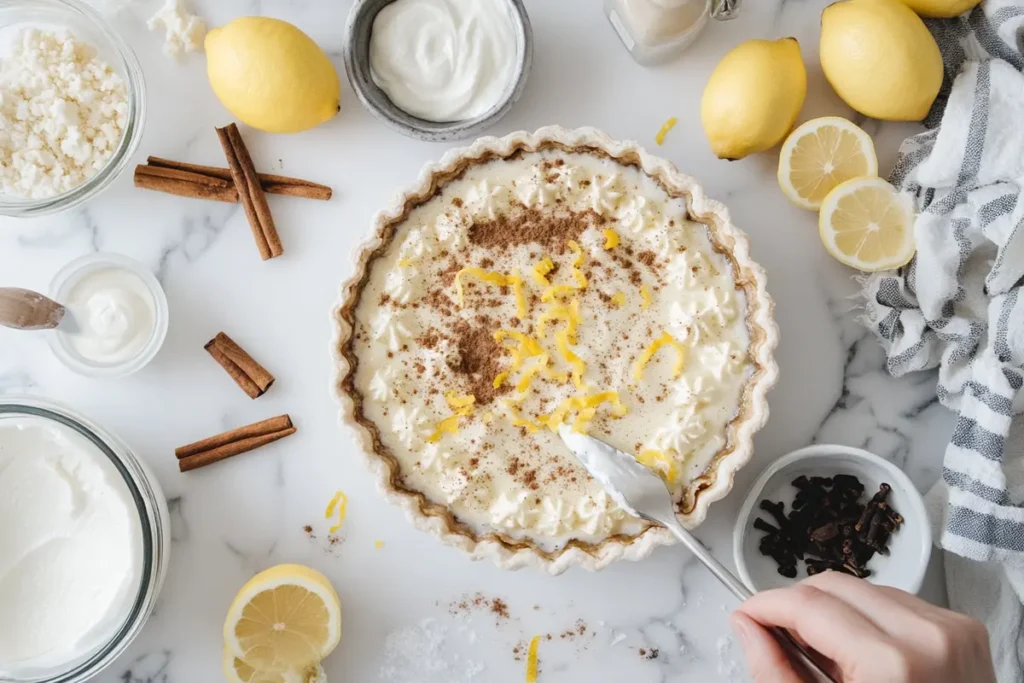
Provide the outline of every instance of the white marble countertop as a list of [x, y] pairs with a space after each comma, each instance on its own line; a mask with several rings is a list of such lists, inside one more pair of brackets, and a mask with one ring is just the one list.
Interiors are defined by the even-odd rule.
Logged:
[[[29, 392], [65, 402], [120, 434], [154, 469], [170, 501], [173, 520], [172, 564], [157, 610], [136, 643], [97, 680], [130, 683], [184, 683], [219, 679], [222, 616], [236, 591], [252, 573], [283, 560], [310, 564], [329, 575], [344, 600], [344, 640], [326, 665], [330, 681], [439, 683], [523, 681], [525, 665], [512, 649], [535, 634], [556, 634], [541, 645], [541, 681], [745, 681], [741, 654], [726, 622], [733, 598], [679, 548], [661, 549], [645, 562], [616, 565], [595, 575], [573, 570], [555, 579], [531, 570], [514, 573], [476, 562], [422, 534], [378, 495], [330, 396], [329, 313], [373, 213], [447, 147], [401, 138], [364, 112], [345, 82], [342, 113], [311, 132], [287, 136], [242, 130], [259, 169], [327, 182], [337, 190], [331, 203], [271, 198], [286, 254], [261, 263], [240, 207], [135, 190], [128, 171], [103, 195], [68, 213], [30, 221], [0, 220], [0, 279], [3, 285], [47, 290], [52, 276], [68, 261], [92, 250], [122, 253], [144, 262], [157, 273], [170, 301], [171, 323], [166, 345], [150, 367], [124, 380], [96, 380], [75, 376], [58, 363], [40, 336], [0, 329], [0, 392]], [[783, 337], [777, 354], [782, 380], [770, 396], [772, 418], [756, 439], [756, 459], [738, 477], [734, 494], [714, 506], [698, 536], [731, 565], [731, 529], [738, 505], [758, 472], [776, 456], [815, 441], [859, 445], [900, 463], [922, 489], [934, 482], [954, 420], [937, 402], [931, 373], [897, 380], [885, 375], [879, 346], [853, 319], [851, 272], [831, 260], [819, 245], [814, 214], [792, 207], [776, 187], [774, 153], [730, 163], [713, 158], [699, 126], [699, 98], [708, 73], [723, 53], [744, 38], [797, 36], [809, 69], [809, 96], [801, 117], [849, 113], [821, 75], [817, 57], [819, 15], [827, 0], [748, 2], [740, 20], [713, 26], [682, 59], [650, 70], [632, 63], [594, 0], [527, 1], [536, 39], [534, 69], [523, 99], [493, 134], [550, 124], [591, 125], [655, 148], [654, 135], [669, 115], [680, 120], [658, 152], [701, 180], [710, 195], [729, 204], [735, 222], [750, 234], [754, 256], [765, 266]], [[204, 58], [192, 54], [179, 65], [161, 54], [161, 40], [143, 27], [159, 0], [135, 0], [117, 18], [145, 68], [149, 117], [136, 162], [149, 155], [224, 165], [213, 127], [231, 121], [206, 84]], [[195, 8], [214, 26], [244, 14], [262, 13], [290, 20], [328, 49], [341, 75], [344, 22], [350, 3], [301, 0], [204, 0]], [[178, 474], [173, 448], [213, 433], [286, 411], [299, 428], [296, 436], [258, 452], [185, 475]], [[273, 390], [251, 402], [206, 355], [202, 345], [221, 329], [234, 337], [279, 378]], [[914, 127], [866, 122], [887, 171], [900, 142]], [[349, 495], [349, 513], [339, 543], [326, 543], [325, 504], [338, 488]], [[477, 593], [508, 603], [509, 619], [458, 602]], [[941, 570], [934, 561], [924, 595], [942, 601]], [[586, 635], [559, 638], [580, 620]], [[406, 646], [387, 653], [388, 637]]]

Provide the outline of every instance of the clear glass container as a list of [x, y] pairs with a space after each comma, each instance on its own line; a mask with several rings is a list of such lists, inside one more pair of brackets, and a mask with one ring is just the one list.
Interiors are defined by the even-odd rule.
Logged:
[[683, 52], [698, 36], [710, 19], [725, 20], [733, 18], [737, 15], [741, 0], [605, 0], [605, 11], [613, 27], [626, 48], [638, 63], [646, 65], [667, 61]]
[[0, 0], [0, 58], [6, 53], [10, 43], [23, 28], [40, 28], [48, 30], [66, 29], [80, 39], [95, 47], [99, 56], [117, 72], [125, 82], [128, 97], [126, 123], [118, 146], [102, 168], [83, 183], [65, 193], [46, 198], [26, 199], [0, 194], [0, 215], [19, 217], [27, 217], [59, 212], [74, 206], [94, 196], [107, 187], [123, 171], [140, 142], [144, 127], [146, 104], [144, 76], [136, 55], [107, 20], [86, 3], [79, 0]]
[[115, 469], [120, 473], [136, 508], [141, 529], [141, 570], [137, 589], [122, 623], [113, 628], [108, 637], [90, 651], [81, 653], [72, 660], [47, 670], [11, 671], [0, 661], [0, 683], [80, 683], [93, 677], [117, 658], [137, 636], [152, 612], [167, 570], [170, 546], [170, 518], [165, 498], [152, 472], [118, 437], [70, 409], [47, 400], [20, 396], [2, 396], [0, 400], [0, 420], [33, 417], [53, 421], [76, 432], [107, 456]]
[[[135, 275], [147, 288], [154, 304], [154, 323], [152, 333], [144, 348], [136, 355], [122, 362], [111, 364], [98, 364], [78, 354], [69, 340], [70, 335], [59, 328], [47, 336], [53, 353], [66, 367], [83, 376], [115, 378], [127, 376], [141, 370], [157, 355], [165, 340], [169, 325], [169, 307], [165, 293], [156, 277], [142, 264], [134, 260], [120, 255], [105, 253], [92, 253], [72, 261], [58, 272], [50, 286], [49, 297], [55, 301], [67, 303], [70, 291], [87, 275], [97, 270], [113, 269], [122, 270]], [[75, 314], [73, 306], [70, 311]]]

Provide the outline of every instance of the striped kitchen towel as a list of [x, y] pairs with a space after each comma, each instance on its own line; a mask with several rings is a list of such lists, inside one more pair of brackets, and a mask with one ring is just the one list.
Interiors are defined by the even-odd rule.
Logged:
[[865, 321], [880, 338], [887, 353], [889, 372], [897, 377], [915, 370], [938, 368], [938, 398], [960, 416], [944, 456], [942, 479], [929, 494], [937, 540], [945, 550], [978, 561], [997, 560], [1024, 570], [1024, 439], [1008, 442], [1012, 422], [1024, 409], [1024, 202], [1024, 6], [1023, 0], [989, 0], [969, 13], [956, 19], [927, 21], [941, 48], [947, 73], [942, 93], [925, 123], [932, 128], [904, 142], [889, 181], [914, 197], [919, 213], [914, 226], [917, 256], [900, 271], [875, 274], [864, 280]]

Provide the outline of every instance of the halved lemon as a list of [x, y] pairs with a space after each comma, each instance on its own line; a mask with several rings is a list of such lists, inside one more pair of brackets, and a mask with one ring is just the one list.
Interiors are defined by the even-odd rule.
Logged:
[[792, 202], [806, 209], [818, 209], [826, 195], [840, 183], [853, 178], [877, 175], [877, 161], [872, 140], [867, 133], [847, 119], [830, 116], [810, 120], [795, 129], [784, 142], [780, 152], [778, 180], [781, 189]]
[[[326, 577], [316, 570], [300, 565], [287, 564], [276, 566], [257, 574], [243, 586], [229, 608], [223, 631], [225, 647], [228, 654], [262, 675], [304, 670], [326, 658], [340, 641], [341, 609], [339, 597]], [[270, 683], [257, 678], [258, 683]]]
[[856, 178], [840, 184], [825, 197], [819, 213], [819, 233], [824, 246], [831, 255], [846, 265], [868, 272], [892, 269], [904, 265], [911, 260], [915, 252], [913, 228], [914, 211], [909, 197], [900, 193], [884, 179], [876, 178]]

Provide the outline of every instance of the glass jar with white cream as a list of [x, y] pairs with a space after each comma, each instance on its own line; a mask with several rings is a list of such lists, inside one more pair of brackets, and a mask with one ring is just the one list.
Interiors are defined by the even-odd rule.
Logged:
[[613, 27], [626, 48], [639, 64], [652, 64], [665, 61], [678, 55], [694, 41], [706, 25], [709, 19], [725, 20], [734, 18], [738, 12], [741, 0], [605, 0], [605, 10]]
[[148, 269], [132, 259], [112, 254], [92, 254], [73, 261], [59, 272], [51, 286], [50, 297], [64, 306], [70, 315], [69, 325], [64, 323], [50, 337], [53, 352], [68, 367], [82, 375], [116, 377], [130, 374], [145, 366], [156, 354], [164, 341], [168, 326], [168, 305], [160, 284]]
[[34, 399], [4, 396], [0, 401], [0, 646], [0, 681], [20, 683], [76, 683], [89, 679], [113, 661], [138, 634], [153, 608], [167, 568], [170, 537], [169, 515], [165, 499], [152, 473], [119, 438], [65, 407]]

